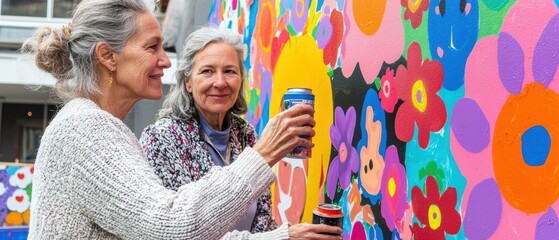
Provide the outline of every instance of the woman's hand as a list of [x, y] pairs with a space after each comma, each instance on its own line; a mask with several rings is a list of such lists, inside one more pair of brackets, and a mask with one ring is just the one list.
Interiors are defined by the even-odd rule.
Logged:
[[339, 227], [331, 226], [323, 224], [317, 224], [301, 223], [299, 224], [292, 225], [288, 227], [289, 238], [290, 240], [309, 239], [316, 239], [337, 240], [342, 239], [340, 235], [342, 231]]
[[[313, 118], [314, 110], [312, 106], [304, 104], [299, 104], [279, 113], [268, 122], [260, 137], [260, 138], [253, 148], [255, 150], [263, 157], [270, 166], [274, 165], [292, 151], [296, 146], [301, 146], [311, 149], [314, 145], [310, 139], [315, 135], [313, 128], [315, 126], [315, 122]], [[309, 136], [309, 138], [302, 138], [301, 135]]]

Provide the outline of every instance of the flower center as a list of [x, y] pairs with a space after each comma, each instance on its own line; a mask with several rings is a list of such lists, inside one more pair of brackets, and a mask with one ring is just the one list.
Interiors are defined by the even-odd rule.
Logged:
[[442, 218], [440, 208], [436, 205], [434, 204], [430, 205], [428, 212], [429, 224], [429, 225], [433, 230], [437, 230], [440, 226], [442, 221]]
[[388, 181], [388, 190], [390, 197], [394, 197], [396, 190], [396, 185], [395, 181], [393, 177], [390, 177]]
[[296, 3], [295, 11], [298, 18], [301, 18], [303, 16], [304, 10], [305, 9], [304, 6], [304, 0], [297, 0]]
[[389, 81], [385, 81], [383, 85], [383, 93], [385, 97], [389, 97], [390, 95], [390, 83]]
[[408, 9], [413, 13], [415, 13], [418, 9], [422, 2], [422, 0], [408, 0]]
[[340, 146], [339, 157], [340, 155], [340, 160], [342, 163], [346, 161], [347, 159], [347, 147], [345, 143], [342, 143]]
[[424, 84], [422, 80], [417, 80], [414, 84], [411, 91], [412, 95], [412, 100], [413, 104], [420, 112], [424, 112], [426, 109], [427, 103], [427, 99], [426, 90]]

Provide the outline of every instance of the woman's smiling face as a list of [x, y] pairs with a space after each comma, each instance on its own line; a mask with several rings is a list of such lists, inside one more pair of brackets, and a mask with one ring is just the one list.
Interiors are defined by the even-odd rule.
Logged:
[[137, 100], [144, 99], [149, 99], [156, 100], [161, 98], [162, 94], [162, 83], [163, 69], [171, 67], [170, 61], [162, 46], [163, 37], [158, 23], [155, 17], [149, 13], [144, 13], [138, 16], [138, 27], [137, 31], [128, 41], [123, 51], [116, 54], [116, 61], [115, 84], [129, 92], [122, 95], [133, 98]]
[[190, 79], [185, 79], [187, 92], [192, 93], [196, 107], [206, 120], [211, 121], [215, 119], [222, 122], [226, 114], [234, 105], [239, 95], [242, 81], [241, 67], [238, 54], [234, 47], [227, 43], [219, 42], [215, 42], [209, 44], [203, 49], [195, 55], [195, 60], [192, 67], [192, 73]]

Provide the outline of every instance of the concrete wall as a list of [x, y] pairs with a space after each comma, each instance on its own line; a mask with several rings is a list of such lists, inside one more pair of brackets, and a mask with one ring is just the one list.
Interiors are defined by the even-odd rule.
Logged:
[[286, 159], [277, 166], [278, 182], [273, 186], [275, 218], [279, 222], [310, 222], [313, 209], [322, 201], [341, 205], [345, 214], [343, 225], [344, 239], [409, 239], [413, 235], [415, 239], [536, 239], [558, 236], [559, 158], [559, 72], [559, 0], [466, 0], [462, 1], [422, 0], [411, 1], [325, 0], [262, 0], [257, 1], [214, 1], [210, 22], [243, 33], [249, 53], [245, 61], [250, 76], [247, 82], [250, 111], [246, 118], [260, 131], [278, 111], [282, 94], [290, 87], [311, 87], [316, 97], [316, 121], [313, 156], [306, 160]]

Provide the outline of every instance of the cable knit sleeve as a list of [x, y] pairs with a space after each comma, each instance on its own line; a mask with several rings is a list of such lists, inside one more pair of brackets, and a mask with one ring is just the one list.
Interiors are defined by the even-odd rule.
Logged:
[[283, 225], [271, 231], [259, 233], [255, 233], [251, 234], [250, 232], [246, 231], [233, 231], [228, 233], [220, 239], [222, 240], [244, 240], [242, 239], [251, 240], [272, 240], [270, 239], [278, 240], [289, 239], [288, 224], [283, 224]]
[[[264, 232], [273, 230], [277, 228], [278, 226], [273, 216], [272, 211], [272, 201], [271, 192], [269, 188], [257, 201], [257, 209], [253, 223], [251, 229], [252, 232]], [[256, 142], [257, 140], [257, 134], [253, 126], [245, 120], [241, 119], [243, 122], [241, 131], [245, 133], [244, 136], [245, 140], [251, 148]]]
[[212, 171], [201, 179], [183, 186], [176, 191], [166, 189], [150, 167], [135, 136], [130, 131], [121, 121], [100, 110], [92, 110], [81, 114], [73, 116], [65, 122], [69, 126], [59, 126], [64, 129], [72, 129], [72, 133], [56, 140], [66, 149], [72, 149], [74, 154], [69, 161], [73, 197], [81, 212], [95, 224], [120, 238], [131, 239], [217, 239], [225, 234], [230, 225], [236, 221], [244, 210], [262, 194], [276, 178], [273, 171], [265, 162], [260, 155], [251, 148], [246, 148], [232, 165]]

